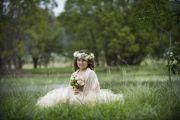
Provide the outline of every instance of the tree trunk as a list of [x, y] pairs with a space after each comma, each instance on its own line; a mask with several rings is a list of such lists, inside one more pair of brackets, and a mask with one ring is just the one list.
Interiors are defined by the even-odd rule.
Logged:
[[2, 19], [3, 15], [3, 4], [4, 0], [1, 0], [0, 3], [0, 19]]
[[116, 66], [118, 61], [117, 55], [115, 53], [111, 54], [109, 54], [105, 53], [105, 57], [106, 63], [108, 66]]
[[4, 73], [4, 69], [5, 67], [3, 63], [3, 59], [0, 55], [0, 74], [3, 74]]
[[6, 57], [6, 63], [8, 72], [10, 72], [12, 69], [12, 63], [11, 59], [12, 61], [11, 57]]
[[99, 67], [99, 54], [96, 54], [95, 59], [97, 67], [98, 65]]
[[34, 69], [36, 69], [38, 64], [38, 58], [37, 57], [33, 57], [33, 63]]
[[2, 61], [2, 57], [0, 55], [0, 71], [3, 67], [2, 64], [3, 66]]
[[18, 57], [18, 69], [22, 69], [22, 63], [23, 65], [22, 58], [21, 57]]

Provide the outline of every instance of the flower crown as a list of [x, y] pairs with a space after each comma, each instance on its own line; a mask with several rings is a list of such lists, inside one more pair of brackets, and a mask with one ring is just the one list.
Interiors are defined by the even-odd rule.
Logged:
[[80, 51], [75, 51], [73, 55], [75, 58], [81, 58], [86, 60], [90, 60], [94, 59], [94, 54], [92, 53], [88, 54], [83, 52], [83, 53], [78, 52]]

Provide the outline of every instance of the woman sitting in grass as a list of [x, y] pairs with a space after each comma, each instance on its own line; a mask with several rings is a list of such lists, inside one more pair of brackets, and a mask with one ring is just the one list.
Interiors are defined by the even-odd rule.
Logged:
[[68, 87], [63, 87], [53, 90], [49, 92], [38, 100], [37, 105], [46, 107], [55, 105], [56, 104], [60, 103], [77, 104], [84, 104], [89, 103], [87, 104], [105, 103], [115, 101], [123, 101], [123, 95], [121, 94], [115, 94], [110, 91], [111, 90], [105, 89], [100, 89], [100, 87], [98, 79], [95, 72], [94, 71], [94, 54], [89, 52], [86, 50], [82, 50], [74, 52], [74, 66], [75, 72], [71, 74], [70, 83]]

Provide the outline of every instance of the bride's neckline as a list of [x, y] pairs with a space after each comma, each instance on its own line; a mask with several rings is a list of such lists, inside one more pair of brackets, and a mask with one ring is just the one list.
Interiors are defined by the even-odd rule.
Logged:
[[89, 68], [86, 69], [81, 71], [79, 68], [76, 73], [76, 74], [80, 73], [82, 73], [78, 75], [82, 75], [86, 73]]

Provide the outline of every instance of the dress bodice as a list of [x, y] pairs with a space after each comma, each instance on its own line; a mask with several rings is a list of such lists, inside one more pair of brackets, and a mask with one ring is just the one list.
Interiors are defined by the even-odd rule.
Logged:
[[[85, 72], [80, 76], [78, 77], [81, 78], [83, 80], [84, 80], [85, 83], [84, 88], [82, 92], [84, 95], [87, 95], [89, 91], [90, 92], [96, 92], [96, 93], [100, 91], [100, 87], [99, 82], [97, 76], [95, 72], [89, 68], [87, 68]], [[75, 72], [71, 74], [77, 74], [78, 76], [78, 70]]]

